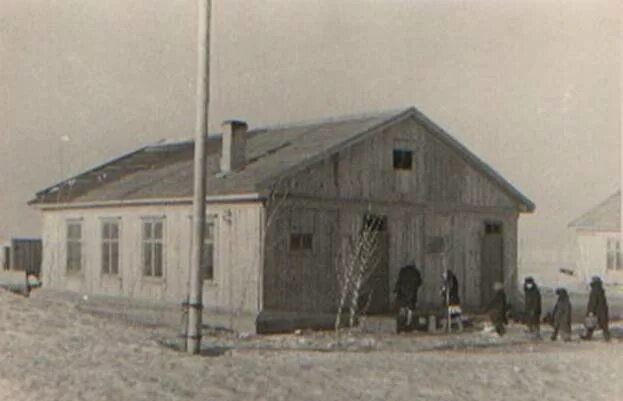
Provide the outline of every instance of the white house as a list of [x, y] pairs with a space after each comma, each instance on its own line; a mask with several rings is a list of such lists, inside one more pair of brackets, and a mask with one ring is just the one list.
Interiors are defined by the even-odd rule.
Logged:
[[621, 192], [620, 190], [569, 224], [569, 227], [575, 231], [577, 269], [578, 277], [585, 282], [595, 275], [601, 276], [604, 281], [609, 284], [623, 284], [623, 253], [621, 247]]

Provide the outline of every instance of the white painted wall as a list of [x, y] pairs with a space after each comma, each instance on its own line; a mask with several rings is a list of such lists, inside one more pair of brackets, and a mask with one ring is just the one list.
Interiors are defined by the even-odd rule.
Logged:
[[[187, 294], [190, 258], [191, 234], [191, 205], [164, 205], [160, 206], [135, 206], [58, 210], [46, 210], [43, 214], [43, 251], [42, 276], [45, 287], [88, 294], [116, 295], [175, 302], [181, 302]], [[259, 203], [207, 205], [207, 214], [217, 215], [215, 247], [215, 281], [204, 283], [204, 302], [207, 306], [227, 310], [255, 311], [259, 310], [258, 283], [260, 263], [260, 242], [259, 235], [263, 209]], [[142, 276], [142, 222], [144, 217], [165, 217], [164, 240], [164, 270], [162, 278], [146, 277]], [[101, 222], [103, 218], [120, 218], [120, 263], [118, 276], [101, 274]], [[82, 270], [79, 275], [67, 275], [66, 270], [66, 223], [67, 219], [80, 219], [83, 225]]]

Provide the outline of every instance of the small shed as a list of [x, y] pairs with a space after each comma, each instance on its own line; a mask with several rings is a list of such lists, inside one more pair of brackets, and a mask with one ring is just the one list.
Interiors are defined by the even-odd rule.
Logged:
[[4, 271], [21, 271], [39, 276], [41, 270], [42, 252], [42, 242], [40, 238], [12, 238], [9, 244], [2, 247], [2, 266]]

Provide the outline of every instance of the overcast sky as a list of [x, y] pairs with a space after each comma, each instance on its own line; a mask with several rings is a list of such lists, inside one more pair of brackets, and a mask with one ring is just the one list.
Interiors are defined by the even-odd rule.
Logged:
[[[555, 245], [569, 221], [616, 190], [620, 183], [621, 116], [620, 47], [623, 8], [621, 0], [482, 1], [244, 0], [214, 0], [210, 126], [217, 131], [222, 119], [243, 118], [252, 126], [403, 107], [415, 105], [500, 172], [537, 204], [536, 214], [522, 217], [521, 238], [536, 244]], [[187, 0], [0, 0], [0, 236], [38, 235], [40, 217], [24, 204], [38, 191], [59, 179], [161, 138], [185, 138], [193, 135], [196, 34], [196, 1]]]

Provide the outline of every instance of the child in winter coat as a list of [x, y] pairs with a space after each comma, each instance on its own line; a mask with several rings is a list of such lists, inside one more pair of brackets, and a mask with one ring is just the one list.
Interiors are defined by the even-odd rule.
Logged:
[[[596, 276], [592, 278], [590, 285], [591, 287], [587, 309], [587, 316], [596, 317], [598, 327], [602, 330], [605, 341], [610, 341], [610, 334], [608, 326], [608, 306], [601, 279]], [[595, 326], [587, 327], [586, 334], [580, 337], [583, 339], [588, 340], [591, 340]]]
[[507, 316], [506, 315], [507, 307], [506, 296], [504, 291], [504, 287], [502, 283], [496, 282], [493, 288], [495, 292], [494, 298], [492, 300], [489, 304], [487, 309], [492, 323], [494, 325], [495, 329], [499, 336], [503, 336], [505, 333], [505, 324], [508, 324]]
[[565, 341], [571, 341], [571, 315], [572, 309], [568, 294], [566, 290], [562, 288], [558, 288], [556, 291], [558, 298], [553, 310], [551, 314], [552, 318], [552, 324], [554, 328], [554, 331], [551, 337], [552, 342], [556, 340], [560, 331], [561, 338]]
[[525, 307], [524, 316], [524, 320], [528, 327], [529, 332], [539, 338], [540, 338], [540, 333], [541, 303], [541, 295], [538, 287], [532, 277], [527, 277], [524, 282]]

